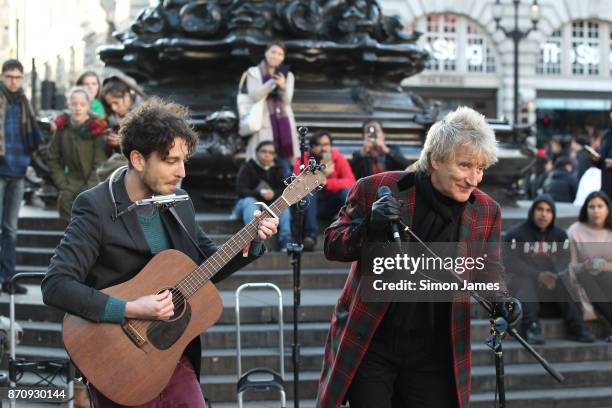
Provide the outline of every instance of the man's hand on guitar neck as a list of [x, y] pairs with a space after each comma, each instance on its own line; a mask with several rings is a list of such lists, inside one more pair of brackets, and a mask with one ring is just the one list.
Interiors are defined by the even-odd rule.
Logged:
[[[255, 241], [262, 241], [267, 239], [276, 234], [277, 232], [279, 221], [277, 218], [261, 218], [258, 225], [258, 236]], [[260, 218], [263, 213], [257, 209], [254, 213], [255, 218]]]
[[146, 319], [157, 320], [168, 320], [174, 316], [174, 305], [172, 301], [172, 294], [168, 289], [159, 294], [143, 296], [133, 301], [127, 302], [125, 312], [125, 317], [128, 318]]

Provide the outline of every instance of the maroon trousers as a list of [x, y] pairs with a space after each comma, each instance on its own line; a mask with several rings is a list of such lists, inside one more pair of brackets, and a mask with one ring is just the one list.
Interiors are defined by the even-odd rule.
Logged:
[[[137, 406], [136, 408], [165, 408], [169, 407], [178, 408], [206, 408], [200, 385], [191, 363], [184, 354], [178, 364], [168, 384], [157, 397], [145, 404]], [[115, 403], [107, 398], [90, 383], [89, 388], [91, 404], [95, 408], [121, 408], [125, 406]]]

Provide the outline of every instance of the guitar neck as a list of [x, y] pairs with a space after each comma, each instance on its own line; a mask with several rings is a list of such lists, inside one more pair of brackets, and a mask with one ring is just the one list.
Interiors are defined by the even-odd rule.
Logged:
[[[206, 283], [252, 241], [257, 237], [258, 223], [258, 219], [256, 218], [246, 225], [226, 242], [220, 246], [216, 252], [197, 268], [185, 277], [176, 287], [184, 294], [185, 298], [189, 298], [201, 287]], [[271, 211], [278, 216], [289, 207], [289, 203], [281, 196], [269, 206]], [[263, 214], [263, 218], [273, 218], [264, 209]]]

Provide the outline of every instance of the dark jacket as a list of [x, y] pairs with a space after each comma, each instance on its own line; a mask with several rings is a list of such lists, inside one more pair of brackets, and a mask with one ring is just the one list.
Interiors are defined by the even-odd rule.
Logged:
[[[341, 405], [373, 337], [389, 306], [389, 302], [366, 302], [362, 296], [364, 284], [362, 277], [362, 249], [367, 237], [366, 231], [373, 202], [377, 200], [378, 191], [381, 186], [389, 186], [394, 197], [404, 202], [401, 218], [406, 225], [413, 225], [416, 196], [413, 173], [399, 172], [384, 172], [359, 180], [350, 192], [345, 205], [341, 209], [338, 217], [325, 232], [324, 252], [328, 260], [353, 263], [344, 287], [335, 306], [327, 339], [316, 404], [316, 408], [336, 408]], [[461, 216], [459, 237], [458, 256], [477, 257], [484, 246], [492, 245], [494, 249], [500, 243], [501, 227], [501, 211], [499, 205], [482, 191], [475, 189]], [[470, 299], [466, 293], [454, 298], [451, 308], [451, 320], [446, 335], [451, 335], [452, 343], [455, 387], [460, 408], [465, 408], [469, 406], [471, 357], [470, 336]], [[502, 293], [506, 292], [501, 276], [503, 270], [498, 250], [493, 250], [487, 258], [483, 271], [471, 270], [463, 277], [468, 281], [473, 279], [480, 282], [500, 282]]]
[[[66, 230], [64, 236], [51, 259], [46, 278], [42, 282], [43, 303], [95, 322], [101, 322], [109, 296], [99, 290], [124, 282], [135, 276], [153, 256], [145, 238], [135, 211], [127, 212], [114, 222], [111, 217], [115, 213], [107, 181], [80, 194], [74, 202], [71, 221]], [[175, 206], [177, 212], [191, 236], [195, 239], [203, 253], [210, 257], [218, 247], [208, 238], [195, 221], [195, 211], [191, 201], [183, 201]], [[162, 210], [161, 217], [173, 247], [181, 251], [200, 265], [204, 259], [169, 212]], [[211, 279], [217, 282], [254, 260], [256, 256], [243, 257], [239, 254]], [[119, 213], [131, 204], [125, 186], [123, 175], [112, 184]], [[187, 348], [187, 354], [199, 376], [201, 357], [200, 338], [196, 337]], [[176, 194], [186, 194], [179, 189]]]
[[[555, 203], [550, 195], [542, 194], [535, 199], [529, 211], [527, 220], [508, 229], [504, 234], [504, 241], [508, 243], [503, 247], [504, 260], [508, 276], [516, 275], [537, 279], [540, 272], [549, 271], [558, 273], [568, 267], [570, 256], [567, 232], [563, 229], [555, 226], [556, 210]], [[534, 209], [539, 202], [546, 202], [552, 207], [553, 219], [546, 231], [542, 232], [534, 223]], [[556, 245], [552, 246], [554, 241]]]
[[576, 180], [580, 181], [581, 177], [590, 167], [595, 166], [590, 156], [584, 148], [577, 152], [576, 159], [577, 164], [576, 165]]
[[556, 168], [548, 176], [543, 186], [544, 193], [548, 194], [553, 198], [555, 202], [573, 202], [577, 191], [577, 181], [574, 175], [564, 169]]
[[[371, 156], [368, 155], [364, 156], [361, 150], [353, 152], [352, 158], [350, 162], [352, 170], [357, 180], [374, 174], [373, 167], [375, 159]], [[389, 146], [390, 152], [384, 156], [385, 171], [404, 170], [409, 166], [410, 162], [403, 156], [398, 148], [394, 146]]]
[[605, 158], [612, 158], [612, 124], [605, 133], [603, 137], [603, 141], [599, 152], [601, 156], [601, 159], [598, 163], [598, 167], [602, 170], [601, 183], [601, 190], [607, 193], [608, 197], [612, 197], [612, 169], [606, 169]]
[[[281, 195], [285, 187], [280, 167], [276, 164], [266, 170], [259, 165], [254, 159], [251, 159], [241, 165], [237, 175], [237, 192], [239, 198], [252, 197], [265, 202], [268, 204], [272, 202]], [[264, 200], [260, 193], [260, 183], [265, 182], [275, 193], [272, 200]]]

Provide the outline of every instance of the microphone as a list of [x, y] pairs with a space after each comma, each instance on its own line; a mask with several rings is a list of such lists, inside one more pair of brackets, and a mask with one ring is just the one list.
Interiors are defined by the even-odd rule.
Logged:
[[172, 194], [167, 195], [163, 195], [153, 196], [149, 198], [136, 201], [124, 210], [119, 213], [116, 218], [118, 218], [127, 213], [131, 211], [138, 206], [142, 206], [153, 205], [159, 208], [161, 207], [166, 208], [172, 207], [178, 202], [189, 200], [191, 198], [186, 194], [180, 195]]
[[[400, 245], [401, 245], [401, 238], [398, 227], [397, 222], [391, 222], [391, 229], [394, 241]], [[382, 186], [378, 188], [377, 193], [377, 198], [381, 198], [387, 196], [392, 196], [392, 194], [391, 189], [387, 186]]]

